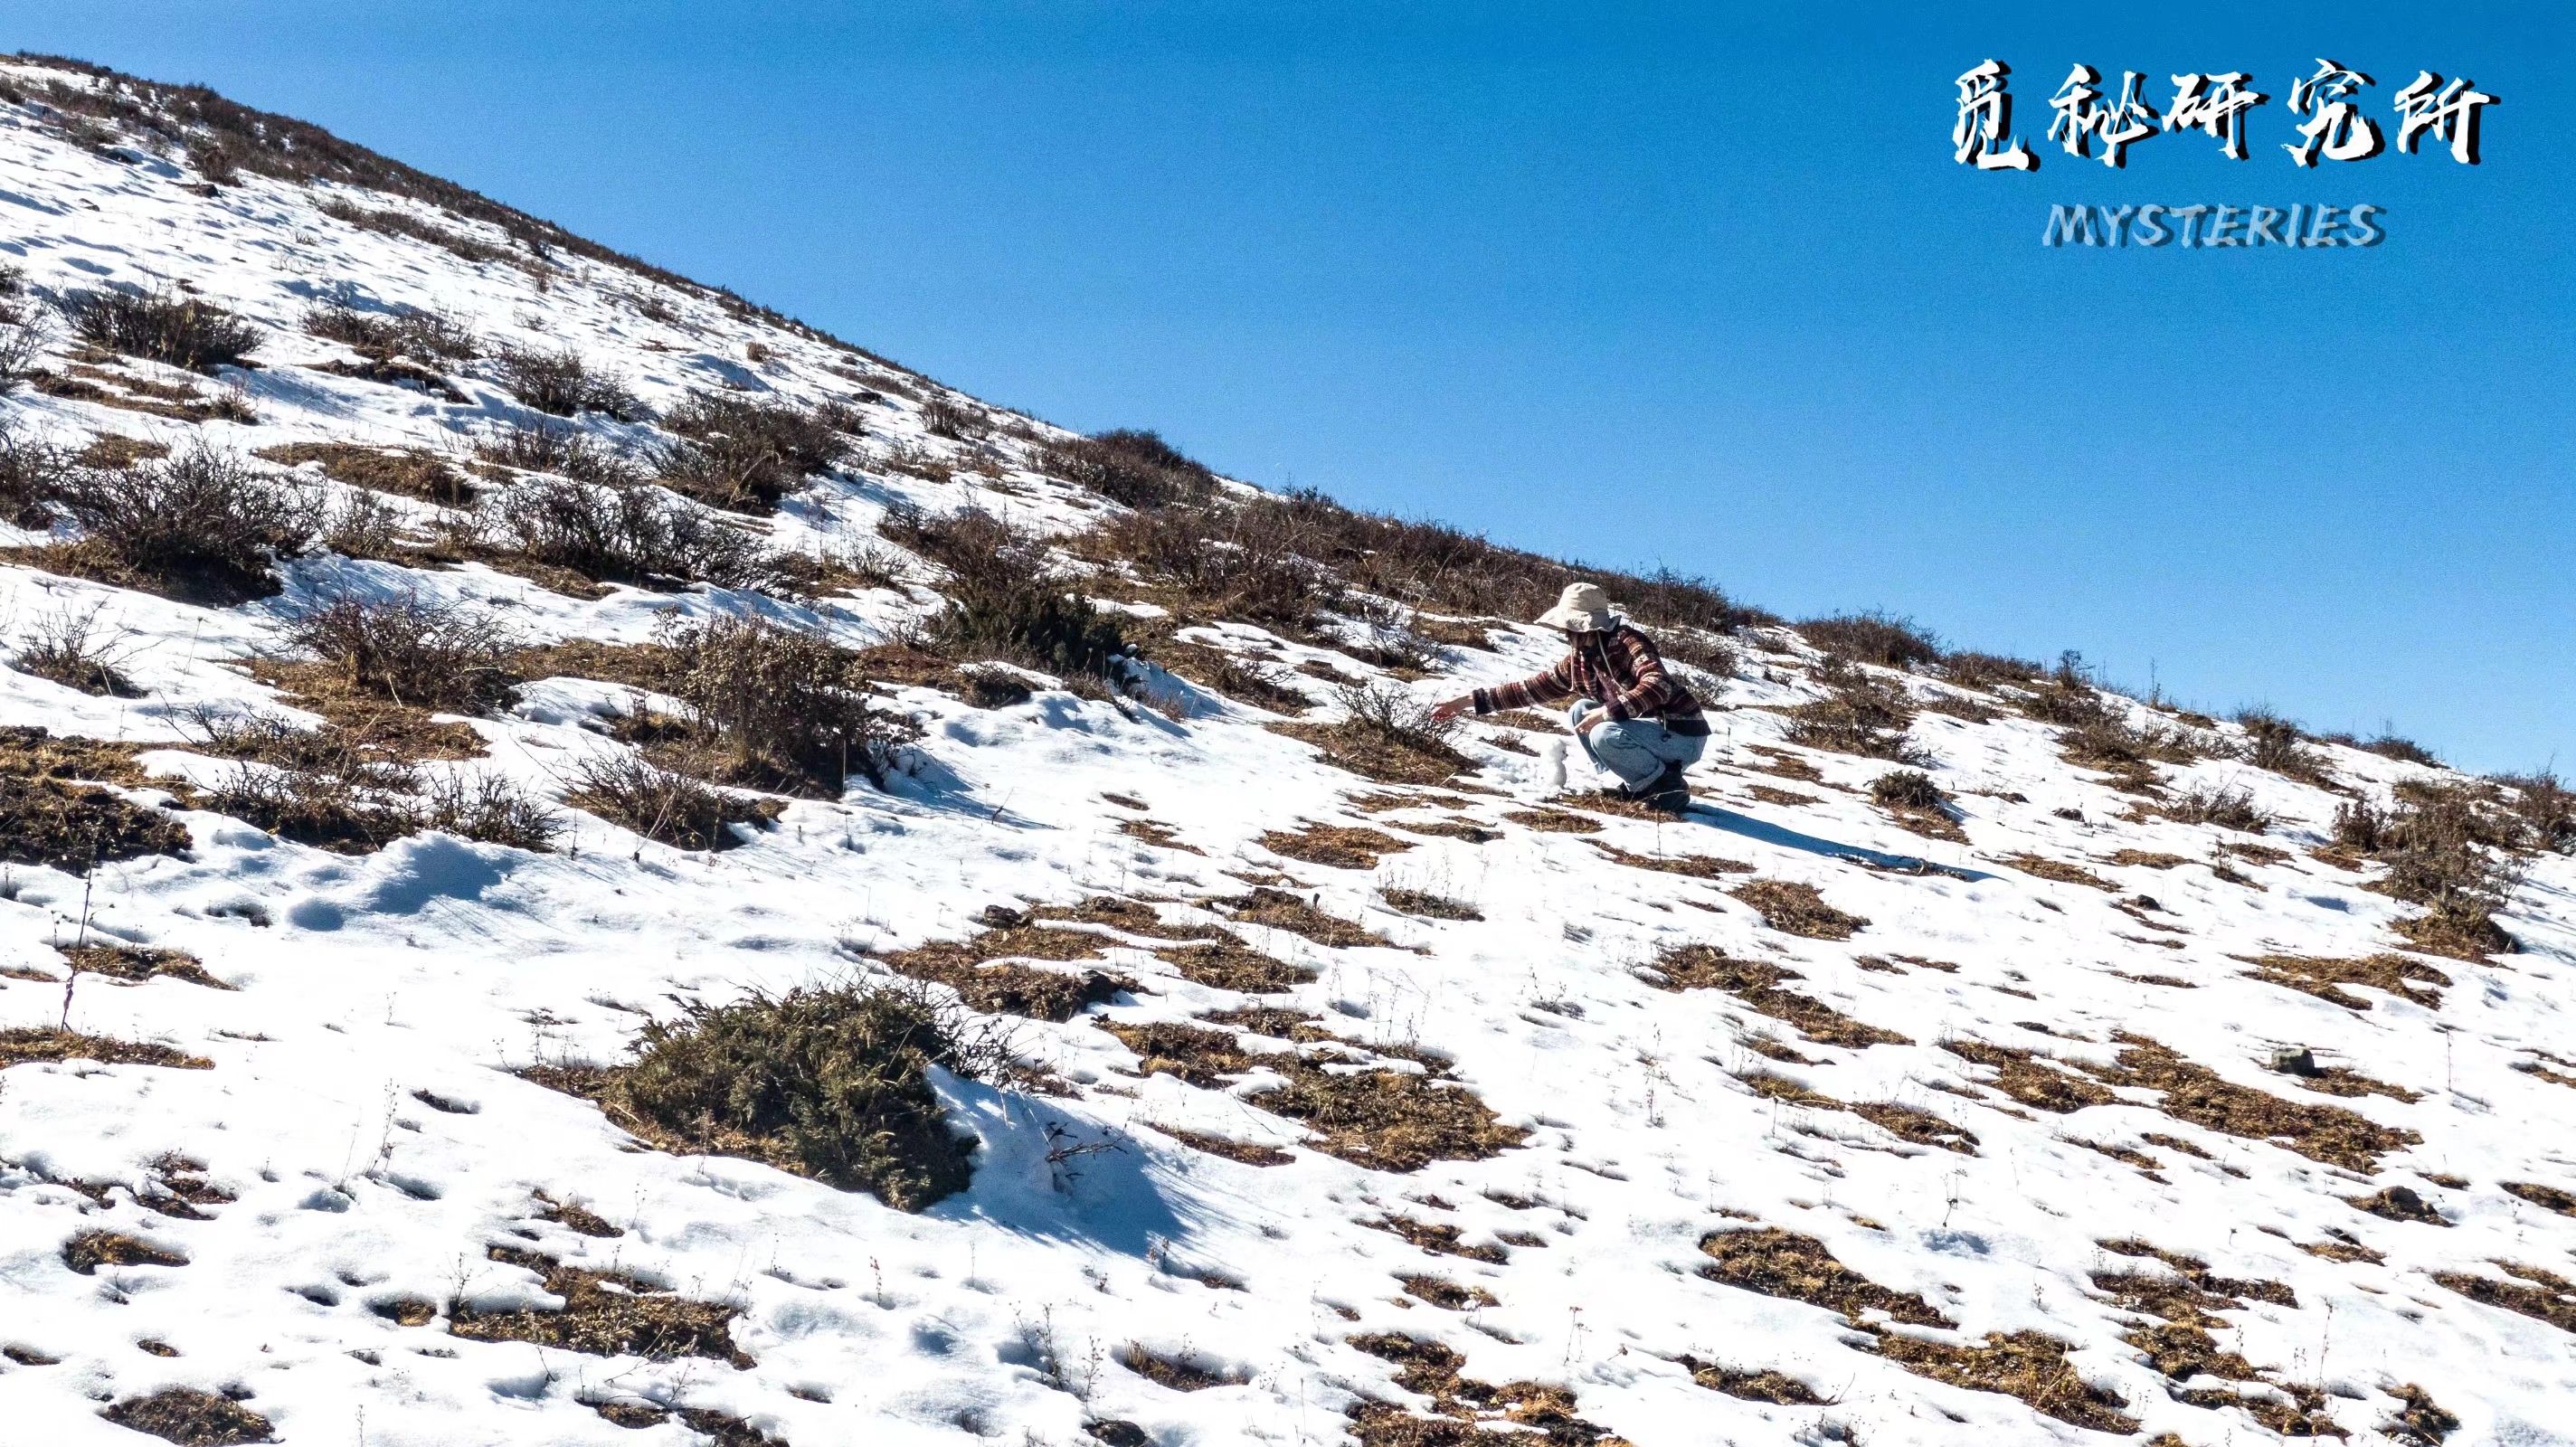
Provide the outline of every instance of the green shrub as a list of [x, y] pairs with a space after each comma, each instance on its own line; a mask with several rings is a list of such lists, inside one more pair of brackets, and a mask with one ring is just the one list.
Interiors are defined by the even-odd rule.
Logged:
[[928, 1076], [931, 1066], [990, 1079], [1005, 1060], [999, 1040], [977, 1036], [956, 1010], [942, 1008], [919, 989], [860, 984], [763, 996], [721, 1007], [693, 1006], [680, 1021], [647, 1025], [633, 1063], [618, 1069], [606, 1093], [612, 1102], [686, 1149], [751, 1157], [849, 1189], [865, 1190], [898, 1209], [919, 1211], [970, 1184], [973, 1144], [950, 1131]]

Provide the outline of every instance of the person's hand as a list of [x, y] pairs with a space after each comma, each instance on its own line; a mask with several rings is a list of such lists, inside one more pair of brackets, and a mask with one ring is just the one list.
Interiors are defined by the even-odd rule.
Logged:
[[1608, 720], [1606, 711], [1594, 710], [1584, 714], [1576, 725], [1577, 733], [1587, 733]]
[[1431, 718], [1436, 721], [1445, 721], [1459, 717], [1472, 709], [1473, 701], [1472, 696], [1463, 696], [1442, 701], [1434, 705], [1431, 711]]

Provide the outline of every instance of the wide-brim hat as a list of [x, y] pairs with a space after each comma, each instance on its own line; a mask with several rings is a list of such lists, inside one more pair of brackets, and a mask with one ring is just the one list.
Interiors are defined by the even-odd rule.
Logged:
[[1585, 632], [1609, 630], [1614, 622], [1612, 605], [1605, 591], [1597, 585], [1589, 582], [1577, 582], [1565, 586], [1558, 603], [1534, 620], [1540, 626]]

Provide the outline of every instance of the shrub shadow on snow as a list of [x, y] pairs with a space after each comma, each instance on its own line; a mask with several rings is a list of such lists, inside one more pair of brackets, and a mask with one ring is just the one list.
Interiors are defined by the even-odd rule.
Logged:
[[478, 846], [449, 835], [430, 832], [390, 843], [376, 858], [369, 882], [352, 896], [338, 900], [315, 897], [298, 902], [288, 912], [289, 922], [300, 928], [319, 931], [339, 930], [352, 914], [417, 915], [438, 901], [483, 902], [485, 893], [506, 878], [519, 861], [508, 851]]
[[1909, 872], [1935, 871], [1972, 882], [1994, 877], [1982, 871], [1933, 864], [1918, 857], [1892, 854], [1853, 844], [1837, 842], [1704, 803], [1694, 801], [1686, 818], [1751, 840], [1836, 859], [1863, 863], [1870, 867]]
[[931, 1209], [930, 1216], [983, 1222], [1018, 1235], [1048, 1241], [1085, 1243], [1140, 1259], [1192, 1234], [1193, 1227], [1150, 1170], [1144, 1149], [1098, 1122], [1041, 1098], [1006, 1091], [941, 1072], [935, 1078], [951, 1124], [968, 1129], [978, 1141], [972, 1187]]

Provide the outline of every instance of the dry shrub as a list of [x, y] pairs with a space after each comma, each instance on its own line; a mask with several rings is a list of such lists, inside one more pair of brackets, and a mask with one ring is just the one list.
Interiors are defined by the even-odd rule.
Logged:
[[1836, 910], [1825, 904], [1815, 886], [1804, 883], [1759, 878], [1731, 892], [1733, 897], [1753, 908], [1769, 927], [1791, 934], [1811, 938], [1835, 940], [1846, 939], [1869, 923], [1868, 919]]
[[1911, 1042], [1901, 1034], [1864, 1024], [1807, 995], [1780, 987], [1786, 982], [1802, 978], [1797, 972], [1768, 962], [1737, 959], [1710, 945], [1685, 945], [1667, 949], [1653, 962], [1654, 983], [1667, 990], [1716, 989], [1734, 996], [1759, 1013], [1791, 1024], [1811, 1041], [1854, 1048]]
[[634, 484], [588, 483], [565, 477], [531, 477], [486, 496], [478, 510], [478, 520], [493, 545], [540, 565], [562, 568], [599, 581], [663, 587], [693, 582], [736, 588], [758, 586], [769, 574], [756, 538], [657, 488]]
[[190, 371], [211, 372], [220, 365], [242, 366], [261, 338], [257, 327], [219, 306], [172, 291], [86, 291], [71, 293], [62, 306], [80, 340], [104, 350], [145, 358]]
[[859, 656], [822, 638], [751, 615], [728, 615], [666, 629], [660, 639], [655, 688], [681, 702], [690, 734], [684, 753], [700, 772], [723, 782], [782, 792], [838, 797], [854, 771], [878, 785], [900, 731], [889, 717], [870, 709]]
[[781, 810], [775, 801], [747, 798], [655, 766], [632, 754], [594, 755], [576, 766], [564, 801], [648, 839], [682, 850], [711, 851], [735, 847], [743, 842], [732, 826], [739, 824], [764, 825], [774, 821]]
[[534, 1252], [498, 1245], [487, 1248], [489, 1260], [538, 1272], [545, 1292], [565, 1299], [561, 1308], [483, 1311], [460, 1301], [449, 1306], [449, 1333], [467, 1340], [524, 1342], [597, 1356], [639, 1356], [656, 1361], [702, 1356], [747, 1369], [755, 1362], [733, 1344], [730, 1328], [739, 1308], [680, 1297], [631, 1274], [576, 1267]]
[[1184, 979], [1206, 987], [1256, 995], [1282, 993], [1314, 980], [1318, 972], [1311, 967], [1285, 962], [1229, 937], [1209, 943], [1169, 947], [1155, 951], [1156, 958], [1172, 966]]
[[467, 603], [430, 603], [416, 596], [378, 600], [344, 593], [288, 623], [287, 641], [338, 669], [347, 686], [411, 708], [489, 715], [514, 705], [518, 680], [509, 667], [520, 642], [505, 621], [490, 611]]
[[85, 610], [64, 607], [40, 616], [9, 662], [13, 669], [98, 697], [136, 698], [144, 693], [120, 668], [127, 654], [100, 636], [99, 617], [106, 604], [102, 600]]
[[420, 362], [454, 364], [474, 360], [481, 352], [480, 340], [466, 323], [434, 309], [403, 307], [383, 312], [364, 311], [343, 304], [326, 304], [309, 309], [302, 319], [303, 328], [312, 335], [340, 342], [365, 355], [381, 360], [405, 358]]
[[340, 853], [366, 854], [421, 831], [439, 831], [473, 841], [538, 852], [549, 851], [565, 827], [557, 812], [503, 776], [485, 773], [425, 777], [409, 764], [368, 749], [334, 728], [308, 734], [275, 720], [253, 720], [209, 730], [211, 747], [219, 751], [257, 753], [214, 784], [201, 800], [203, 807], [241, 819], [279, 837]]
[[2324, 958], [2274, 954], [2240, 959], [2255, 966], [2251, 977], [2310, 994], [2355, 1011], [2370, 1010], [2372, 1002], [2338, 987], [2347, 984], [2364, 984], [2406, 999], [2429, 1010], [2441, 1007], [2440, 988], [2453, 984], [2447, 975], [2419, 960], [2400, 954], [2381, 954], [2363, 958]]
[[593, 411], [628, 423], [644, 420], [648, 415], [637, 396], [619, 379], [608, 373], [592, 371], [578, 350], [568, 347], [548, 352], [505, 343], [494, 350], [492, 365], [496, 380], [520, 402], [540, 412], [567, 418]]
[[2241, 832], [2259, 834], [2266, 832], [2273, 821], [2271, 817], [2254, 804], [2249, 791], [2221, 786], [2201, 786], [2186, 791], [2155, 807], [2155, 812], [2178, 822], [2207, 825]]
[[919, 1211], [968, 1185], [972, 1142], [951, 1133], [928, 1077], [932, 1065], [975, 1079], [998, 1079], [1011, 1061], [1007, 1039], [918, 987], [863, 983], [753, 997], [722, 1007], [691, 1005], [681, 1019], [647, 1025], [631, 1062], [607, 1069], [541, 1068], [531, 1078], [599, 1101], [610, 1117], [660, 1149], [751, 1158], [846, 1189], [866, 1191], [900, 1210]]
[[1153, 431], [1118, 429], [1055, 445], [1043, 452], [1039, 465], [1056, 476], [1129, 508], [1142, 510], [1203, 501], [1215, 491], [1216, 479], [1212, 471], [1172, 447]]
[[1936, 664], [1937, 675], [1962, 687], [1989, 690], [2000, 684], [2013, 685], [2033, 683], [2046, 677], [2048, 671], [2044, 665], [2011, 656], [1969, 651], [1946, 653]]
[[975, 404], [959, 395], [937, 394], [922, 401], [920, 414], [925, 430], [934, 436], [957, 441], [965, 441], [980, 437], [990, 430], [989, 424]]
[[2032, 853], [2024, 852], [2003, 856], [2002, 861], [2023, 873], [2056, 882], [2074, 884], [2109, 892], [2116, 892], [2119, 886], [2079, 866]]
[[1120, 1366], [1169, 1390], [1188, 1392], [1240, 1384], [1249, 1378], [1236, 1373], [1204, 1366], [1190, 1353], [1158, 1353], [1138, 1343], [1129, 1343], [1112, 1354]]
[[1872, 1281], [1840, 1263], [1818, 1239], [1772, 1227], [1717, 1231], [1703, 1238], [1699, 1248], [1711, 1260], [1700, 1268], [1701, 1276], [1735, 1288], [1824, 1307], [1856, 1320], [1869, 1310], [1885, 1311], [1896, 1322], [1946, 1328], [1953, 1323], [1917, 1294], [1897, 1292]]
[[143, 1396], [124, 1399], [102, 1409], [99, 1415], [117, 1426], [187, 1447], [225, 1447], [274, 1441], [270, 1420], [227, 1397], [192, 1388], [174, 1386]]
[[1381, 783], [1424, 784], [1440, 782], [1460, 773], [1474, 772], [1476, 765], [1451, 744], [1458, 722], [1433, 718], [1431, 704], [1388, 682], [1338, 689], [1335, 696], [1344, 718], [1332, 724], [1287, 723], [1270, 725], [1272, 730], [1318, 747], [1330, 763]]
[[1918, 770], [1894, 770], [1876, 777], [1868, 787], [1872, 801], [1884, 808], [1897, 811], [1942, 812], [1952, 801], [1926, 773]]
[[156, 854], [183, 855], [191, 843], [187, 832], [163, 812], [133, 804], [109, 789], [0, 768], [0, 862], [45, 866], [75, 874], [86, 874], [96, 863], [121, 861]]
[[560, 423], [542, 423], [536, 426], [506, 428], [478, 439], [474, 448], [475, 456], [484, 462], [522, 471], [552, 474], [577, 482], [612, 487], [632, 486], [648, 480], [646, 469], [613, 446], [579, 427]]
[[1792, 625], [1797, 634], [1824, 653], [1891, 668], [1904, 669], [1939, 664], [1944, 654], [1937, 639], [1910, 619], [1875, 611], [1807, 620]]
[[942, 564], [950, 572], [945, 608], [927, 624], [932, 646], [952, 656], [982, 654], [1072, 680], [1081, 676], [1117, 686], [1126, 680], [1128, 644], [1120, 620], [1073, 592], [1048, 554], [1043, 540], [986, 513], [971, 511], [943, 517], [905, 515], [889, 519], [888, 530], [896, 540]]
[[2375, 1171], [2381, 1154], [2421, 1142], [2421, 1135], [2409, 1129], [2383, 1126], [2342, 1107], [2290, 1101], [2228, 1081], [2153, 1040], [2120, 1031], [2113, 1038], [2124, 1047], [2113, 1064], [2082, 1067], [2108, 1085], [2161, 1091], [2160, 1110], [2176, 1119], [2230, 1135], [2275, 1143], [2309, 1158], [2363, 1173]]
[[2339, 813], [2337, 835], [2366, 832], [2372, 839], [2371, 857], [2386, 865], [2386, 874], [2364, 887], [2425, 909], [2423, 914], [2396, 923], [2397, 932], [2418, 949], [2472, 961], [2517, 949], [2513, 939], [2496, 924], [2492, 916], [2507, 904], [2522, 875], [2518, 862], [2499, 847], [2513, 836], [2471, 794], [2458, 788], [2417, 790], [2389, 814], [2360, 829]]
[[1195, 506], [1159, 508], [1113, 516], [1071, 542], [1081, 555], [1099, 562], [1127, 564], [1150, 583], [1169, 590], [1186, 609], [1204, 616], [1266, 624], [1297, 635], [1312, 631], [1320, 614], [1346, 602], [1345, 587], [1309, 556], [1321, 543], [1305, 533], [1294, 510], [1267, 498]]
[[1838, 656], [1828, 656], [1818, 668], [1817, 679], [1828, 691], [1826, 698], [1787, 709], [1792, 722], [1787, 739], [1800, 746], [1916, 765], [1928, 764], [1931, 760], [1910, 742], [1906, 731], [1915, 711], [1903, 691], [1871, 676]]
[[443, 458], [420, 449], [341, 443], [292, 443], [261, 449], [258, 458], [291, 467], [309, 463], [317, 464], [326, 476], [349, 486], [406, 496], [447, 507], [460, 508], [471, 505], [477, 492], [467, 478]]
[[2569, 790], [2552, 771], [2543, 770], [2528, 774], [2502, 774], [2493, 781], [2507, 789], [2502, 807], [2524, 827], [2520, 848], [2576, 854], [2576, 791]]
[[199, 960], [181, 951], [110, 943], [93, 943], [58, 947], [73, 971], [98, 974], [133, 983], [166, 977], [222, 991], [234, 988], [207, 972]]
[[1596, 839], [1587, 839], [1587, 843], [1612, 862], [1633, 868], [1694, 878], [1713, 880], [1735, 874], [1750, 873], [1755, 866], [1728, 858], [1685, 853], [1640, 855]]
[[53, 329], [48, 319], [41, 313], [23, 310], [12, 304], [0, 302], [0, 396], [4, 396], [21, 384], [39, 375], [43, 358], [53, 339]]
[[438, 246], [470, 264], [512, 259], [513, 253], [508, 247], [496, 245], [398, 209], [370, 209], [333, 197], [319, 202], [315, 209], [363, 231], [404, 237]]
[[759, 513], [773, 511], [780, 500], [804, 485], [808, 475], [827, 472], [847, 456], [851, 445], [847, 432], [858, 430], [856, 415], [837, 407], [810, 409], [724, 393], [695, 392], [663, 418], [661, 426], [685, 439], [659, 457], [659, 480], [677, 492], [716, 507]]
[[2336, 782], [2323, 755], [2306, 745], [2304, 734], [2296, 724], [2266, 709], [2251, 708], [2238, 712], [2237, 721], [2247, 733], [2242, 756], [2253, 766], [2320, 787], [2336, 787]]
[[21, 428], [12, 417], [0, 414], [0, 522], [40, 532], [50, 524], [55, 508], [83, 471], [70, 453]]
[[277, 592], [272, 562], [310, 546], [320, 522], [319, 500], [309, 492], [249, 467], [238, 458], [199, 442], [172, 457], [119, 471], [89, 471], [70, 478], [61, 502], [83, 531], [79, 541], [46, 550], [49, 563], [105, 582], [137, 587], [183, 601], [223, 607]]

